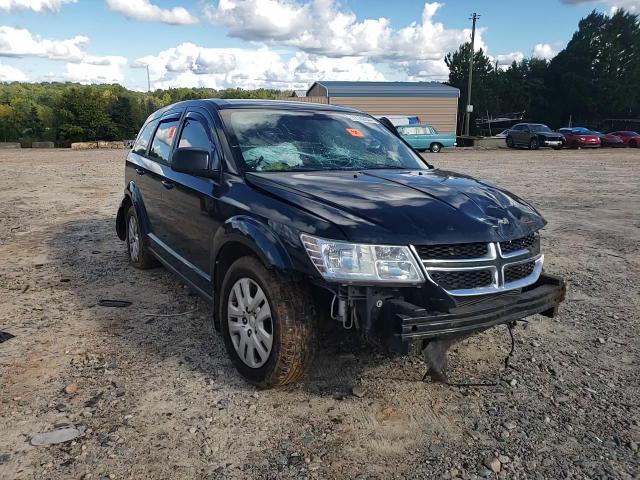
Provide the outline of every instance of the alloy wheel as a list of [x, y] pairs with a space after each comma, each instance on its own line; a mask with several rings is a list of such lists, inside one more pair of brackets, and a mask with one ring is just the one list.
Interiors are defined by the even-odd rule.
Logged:
[[140, 237], [139, 230], [136, 218], [134, 216], [130, 216], [128, 224], [128, 237], [129, 251], [130, 257], [133, 262], [137, 262], [139, 260], [140, 252]]
[[270, 307], [265, 294], [261, 287], [252, 279], [245, 277], [239, 279], [233, 286], [229, 294], [227, 306], [227, 317], [229, 333], [234, 348], [240, 359], [248, 366], [252, 368], [260, 368], [266, 363], [272, 350], [273, 342], [273, 322]]

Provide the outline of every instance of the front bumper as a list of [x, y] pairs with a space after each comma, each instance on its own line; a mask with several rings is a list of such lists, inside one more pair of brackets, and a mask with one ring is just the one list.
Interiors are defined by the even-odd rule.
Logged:
[[554, 147], [558, 147], [563, 146], [564, 141], [560, 140], [551, 139], [547, 140], [542, 140], [540, 145]]
[[566, 286], [563, 278], [543, 273], [535, 284], [528, 287], [501, 295], [490, 296], [482, 300], [454, 307], [444, 312], [429, 310], [399, 299], [391, 299], [384, 302], [381, 313], [381, 322], [384, 341], [391, 350], [402, 353], [406, 353], [411, 342], [439, 337], [450, 337], [461, 336], [497, 325], [512, 322], [536, 314], [552, 317], [556, 315], [558, 306], [565, 298]]

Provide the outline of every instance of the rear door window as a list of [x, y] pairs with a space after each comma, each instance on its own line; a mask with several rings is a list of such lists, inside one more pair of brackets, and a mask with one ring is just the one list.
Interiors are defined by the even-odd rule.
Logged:
[[153, 159], [162, 162], [168, 163], [173, 142], [179, 122], [179, 120], [174, 120], [161, 123], [157, 129], [150, 148], [148, 156]]
[[149, 123], [143, 128], [138, 137], [132, 149], [134, 153], [141, 155], [145, 155], [149, 143], [154, 130], [157, 124], [158, 123], [154, 121]]

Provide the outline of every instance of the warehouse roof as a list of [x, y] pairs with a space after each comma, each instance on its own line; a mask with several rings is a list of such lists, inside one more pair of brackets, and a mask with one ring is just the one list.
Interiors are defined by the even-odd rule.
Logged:
[[459, 97], [460, 93], [459, 89], [450, 86], [442, 83], [432, 82], [372, 82], [364, 81], [360, 82], [356, 81], [317, 81], [307, 91], [307, 95], [314, 86], [318, 85], [324, 88], [327, 92], [328, 97], [414, 97], [418, 96], [439, 97]]

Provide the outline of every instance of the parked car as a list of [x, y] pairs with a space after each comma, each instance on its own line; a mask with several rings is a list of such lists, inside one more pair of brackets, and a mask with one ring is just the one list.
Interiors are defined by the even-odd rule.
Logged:
[[611, 134], [603, 133], [599, 131], [593, 130], [590, 133], [600, 138], [602, 148], [603, 147], [624, 147], [625, 145], [621, 138]]
[[543, 146], [548, 146], [557, 149], [561, 149], [564, 142], [564, 135], [552, 131], [547, 125], [535, 123], [520, 123], [513, 126], [509, 131], [506, 138], [506, 143], [508, 147], [513, 148], [519, 146], [523, 146], [533, 150]]
[[541, 313], [552, 318], [565, 294], [564, 280], [544, 272], [539, 232], [546, 223], [538, 211], [523, 199], [488, 183], [464, 175], [433, 168], [378, 120], [357, 110], [321, 104], [251, 100], [193, 100], [170, 105], [149, 116], [126, 158], [124, 195], [116, 217], [117, 235], [126, 243], [130, 264], [143, 270], [159, 261], [212, 305], [214, 326], [221, 334], [234, 366], [247, 380], [263, 389], [298, 381], [313, 357], [320, 313], [348, 329], [359, 330], [361, 337], [405, 354], [412, 344], [424, 350], [433, 378], [442, 378], [441, 357], [451, 339]]
[[558, 129], [558, 132], [564, 136], [565, 140], [565, 146], [569, 148], [597, 148], [601, 146], [601, 141], [600, 137], [592, 133], [589, 129], [582, 127], [571, 128], [571, 127]]
[[616, 132], [612, 132], [609, 134], [617, 137], [621, 139], [626, 146], [633, 148], [638, 148], [640, 145], [640, 134], [636, 132], [632, 131], [618, 131]]
[[443, 148], [456, 146], [456, 134], [439, 133], [432, 125], [423, 124], [421, 125], [396, 126], [396, 130], [402, 137], [406, 141], [415, 149], [421, 151], [429, 150], [433, 153], [438, 153]]
[[510, 129], [507, 129], [503, 130], [499, 133], [495, 135], [495, 137], [504, 138], [506, 138], [508, 134], [509, 130]]

